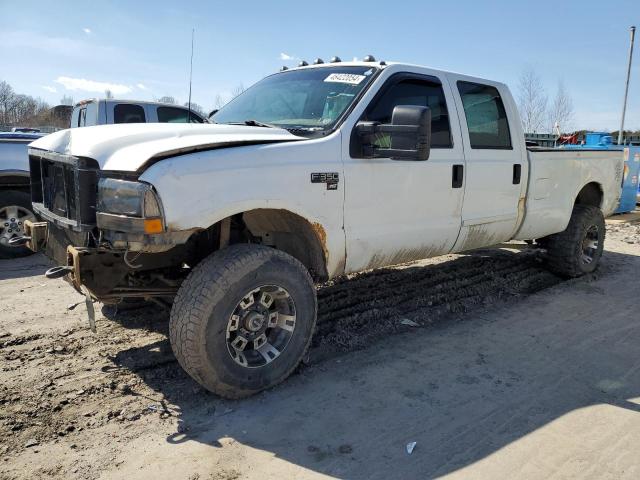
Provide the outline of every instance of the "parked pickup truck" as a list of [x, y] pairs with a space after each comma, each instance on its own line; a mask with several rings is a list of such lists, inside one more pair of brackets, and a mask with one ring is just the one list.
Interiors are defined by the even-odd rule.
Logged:
[[133, 124], [67, 130], [43, 137], [30, 146], [33, 207], [47, 222], [28, 224], [28, 236], [23, 239], [33, 250], [43, 250], [61, 266], [48, 272], [49, 277], [63, 276], [89, 300], [112, 303], [137, 297], [171, 304], [170, 340], [179, 363], [199, 383], [214, 393], [234, 398], [250, 395], [280, 382], [292, 372], [309, 346], [316, 319], [317, 304], [314, 284], [341, 275], [454, 252], [461, 252], [513, 240], [532, 240], [545, 249], [550, 270], [570, 278], [594, 271], [601, 257], [605, 232], [604, 218], [615, 209], [620, 193], [623, 163], [621, 152], [587, 151], [527, 150], [516, 106], [507, 87], [503, 83], [416, 66], [371, 61], [342, 63], [335, 62], [293, 68], [264, 78], [217, 112], [211, 125]]
[[102, 99], [90, 99], [79, 102], [75, 105], [72, 112], [70, 124], [71, 128], [97, 125], [129, 123], [204, 123], [205, 121], [199, 114], [182, 106], [157, 102], [150, 102], [130, 100]]
[[0, 259], [12, 258], [27, 255], [33, 252], [24, 246], [10, 246], [9, 241], [13, 238], [23, 237], [24, 233], [24, 221], [29, 220], [34, 221], [35, 217], [33, 213], [31, 203], [28, 153], [27, 149], [29, 143], [43, 135], [32, 129], [14, 127], [11, 132], [0, 132]]

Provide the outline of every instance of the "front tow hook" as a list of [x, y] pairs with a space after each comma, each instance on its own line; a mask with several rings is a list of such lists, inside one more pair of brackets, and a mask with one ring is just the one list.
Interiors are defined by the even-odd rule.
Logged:
[[13, 247], [18, 247], [26, 245], [31, 239], [31, 237], [29, 236], [21, 236], [19, 237], [14, 237], [10, 239], [9, 238], [8, 244]]
[[59, 266], [48, 269], [45, 273], [45, 277], [49, 279], [55, 279], [63, 277], [69, 273], [73, 271], [73, 267], [69, 266]]

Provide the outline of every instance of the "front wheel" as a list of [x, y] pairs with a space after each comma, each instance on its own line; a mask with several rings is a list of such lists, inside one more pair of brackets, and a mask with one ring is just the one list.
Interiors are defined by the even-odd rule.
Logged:
[[22, 246], [13, 246], [8, 243], [13, 238], [24, 236], [24, 222], [27, 220], [33, 221], [37, 220], [32, 210], [30, 195], [22, 191], [8, 190], [0, 191], [0, 258], [5, 259], [26, 256], [34, 253], [26, 247]]
[[544, 238], [544, 244], [547, 250], [547, 263], [550, 270], [562, 276], [570, 278], [577, 277], [595, 271], [599, 264], [603, 251], [605, 235], [605, 223], [603, 214], [598, 207], [584, 205], [576, 205], [573, 210], [572, 217], [565, 231]]
[[170, 321], [170, 341], [177, 359], [186, 372], [205, 388], [223, 397], [232, 398], [245, 397], [282, 382], [297, 366], [308, 348], [315, 326], [317, 307], [315, 288], [307, 270], [299, 261], [283, 252], [262, 245], [235, 245], [214, 253], [201, 262], [181, 285], [172, 309]]

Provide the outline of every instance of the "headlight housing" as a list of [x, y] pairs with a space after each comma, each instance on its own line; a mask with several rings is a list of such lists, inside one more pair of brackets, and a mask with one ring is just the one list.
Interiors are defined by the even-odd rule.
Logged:
[[113, 178], [101, 178], [98, 183], [97, 218], [98, 227], [103, 229], [127, 232], [151, 234], [164, 232], [164, 222], [161, 204], [151, 185], [147, 183]]

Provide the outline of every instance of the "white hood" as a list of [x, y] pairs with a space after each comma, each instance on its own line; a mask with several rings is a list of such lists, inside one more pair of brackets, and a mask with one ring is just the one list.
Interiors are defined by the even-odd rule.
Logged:
[[135, 171], [154, 158], [165, 157], [197, 151], [233, 146], [300, 140], [305, 139], [294, 135], [283, 129], [260, 127], [213, 124], [190, 124], [143, 123], [133, 124], [104, 125], [63, 130], [43, 137], [29, 145], [33, 148], [97, 160], [102, 170]]

